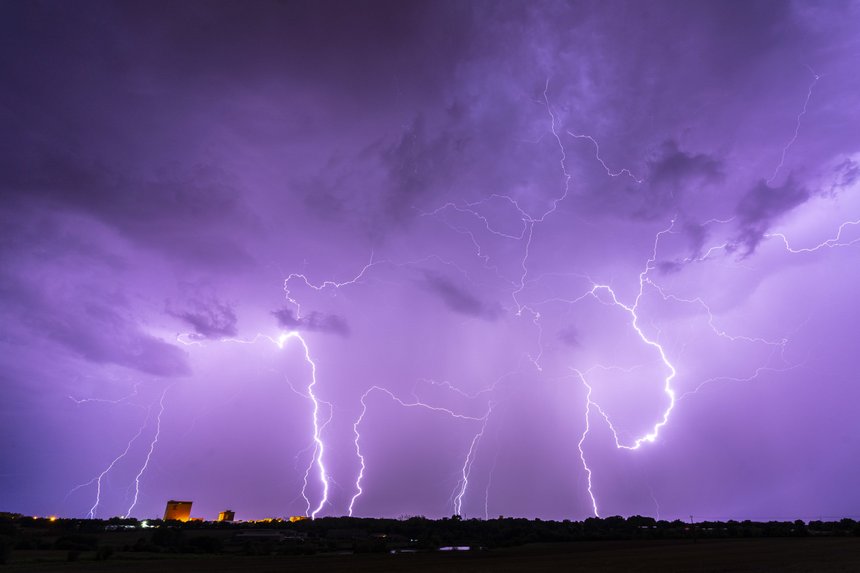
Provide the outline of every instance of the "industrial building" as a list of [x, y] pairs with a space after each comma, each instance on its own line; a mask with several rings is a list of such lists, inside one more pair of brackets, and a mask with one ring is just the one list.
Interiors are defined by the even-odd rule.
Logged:
[[218, 518], [218, 522], [233, 522], [235, 518], [235, 512], [229, 509], [219, 513]]
[[181, 501], [171, 500], [167, 502], [163, 520], [175, 520], [183, 522], [186, 522], [190, 520], [192, 501]]

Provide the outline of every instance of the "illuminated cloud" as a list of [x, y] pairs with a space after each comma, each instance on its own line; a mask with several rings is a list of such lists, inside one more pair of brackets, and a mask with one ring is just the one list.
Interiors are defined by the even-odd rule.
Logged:
[[[860, 98], [855, 51], [860, 9], [855, 3], [757, 0], [742, 3], [617, 0], [612, 2], [298, 1], [248, 3], [227, 1], [7, 2], [0, 7], [0, 321], [0, 456], [12, 470], [0, 472], [0, 510], [85, 516], [95, 501], [85, 487], [57, 506], [57, 495], [98, 475], [151, 422], [104, 482], [99, 515], [123, 515], [138, 490], [137, 514], [158, 515], [165, 500], [188, 492], [202, 515], [214, 517], [228, 502], [242, 518], [300, 514], [323, 498], [321, 482], [333, 484], [321, 515], [347, 513], [361, 464], [359, 514], [451, 516], [499, 515], [578, 519], [592, 514], [592, 493], [602, 513], [733, 518], [838, 515], [859, 504], [856, 431], [856, 319]], [[653, 428], [667, 409], [666, 367], [678, 400], [656, 439], [634, 452], [616, 449]], [[149, 468], [136, 483], [159, 414], [162, 423]], [[315, 469], [317, 440], [325, 445], [325, 477]], [[359, 460], [352, 429], [362, 411]]]

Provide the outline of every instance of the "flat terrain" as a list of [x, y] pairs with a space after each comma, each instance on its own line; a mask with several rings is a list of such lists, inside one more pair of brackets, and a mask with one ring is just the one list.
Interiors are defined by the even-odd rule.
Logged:
[[[542, 571], [625, 572], [630, 571], [691, 572], [748, 572], [752, 571], [819, 572], [860, 572], [860, 538], [786, 538], [683, 540], [607, 541], [527, 545], [515, 548], [457, 553], [374, 554], [259, 557], [235, 556], [161, 556], [142, 560], [140, 554], [117, 554], [107, 561], [92, 561], [89, 553], [82, 554], [80, 562], [65, 562], [65, 552], [16, 552], [15, 563], [0, 567], [0, 571], [19, 572], [166, 572], [179, 571], [191, 573], [216, 572], [270, 573], [300, 571], [368, 572], [373, 571], [423, 571], [470, 572]], [[57, 559], [56, 561], [23, 563], [20, 559]]]

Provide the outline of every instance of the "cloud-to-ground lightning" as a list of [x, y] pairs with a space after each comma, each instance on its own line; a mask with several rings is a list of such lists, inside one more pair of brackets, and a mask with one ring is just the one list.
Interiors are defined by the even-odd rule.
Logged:
[[471, 442], [461, 470], [461, 475], [460, 480], [455, 490], [456, 494], [454, 498], [454, 515], [462, 515], [462, 508], [463, 500], [469, 485], [469, 479], [474, 462], [476, 457], [477, 447], [484, 435], [492, 408], [492, 403], [484, 419], [480, 430], [474, 437]]
[[[312, 454], [305, 469], [300, 496], [304, 501], [306, 505], [305, 515], [309, 517], [311, 510], [311, 501], [307, 494], [307, 490], [311, 473], [316, 462], [318, 451], [318, 445], [316, 440], [313, 438], [310, 444], [296, 454], [296, 459], [307, 451], [312, 450]], [[333, 418], [334, 410], [333, 403], [317, 398], [317, 402], [326, 406], [329, 412], [327, 417], [319, 426], [319, 434], [322, 435], [326, 428]], [[291, 391], [295, 394], [313, 403], [314, 401], [309, 392], [303, 392], [298, 389], [287, 378], [286, 382]]]
[[[114, 469], [117, 464], [127, 456], [135, 443], [141, 436], [148, 426], [154, 405], [149, 407], [147, 414], [135, 435], [128, 441], [124, 450], [110, 462], [104, 470], [86, 483], [78, 485], [69, 492], [66, 497], [78, 490], [93, 484], [96, 484], [95, 501], [87, 514], [89, 518], [95, 518], [101, 501], [103, 479]], [[140, 489], [140, 479], [147, 468], [160, 435], [161, 419], [164, 409], [164, 399], [168, 389], [164, 389], [158, 402], [159, 409], [156, 418], [156, 430], [146, 456], [135, 477], [135, 490], [134, 501], [125, 515], [130, 515], [131, 511], [137, 503]], [[116, 401], [106, 401], [114, 403]]]
[[587, 486], [587, 492], [590, 499], [593, 513], [595, 517], [599, 517], [599, 512], [596, 499], [593, 490], [592, 471], [588, 464], [584, 450], [584, 443], [590, 431], [590, 422], [591, 408], [593, 404], [591, 399], [592, 389], [583, 374], [577, 370], [575, 371], [581, 379], [587, 390], [584, 417], [584, 429], [577, 444], [580, 458], [583, 467], [586, 474]]
[[125, 512], [124, 517], [129, 517], [138, 502], [140, 493], [140, 482], [141, 478], [147, 469], [158, 442], [161, 430], [162, 416], [165, 409], [165, 405], [164, 400], [170, 387], [164, 389], [159, 400], [159, 409], [156, 415], [156, 429], [148, 450], [144, 461], [135, 477], [135, 491], [133, 500], [127, 511]]
[[364, 491], [362, 485], [366, 470], [366, 458], [362, 452], [360, 443], [361, 435], [359, 428], [367, 413], [367, 399], [371, 393], [377, 392], [385, 394], [396, 403], [406, 408], [417, 408], [445, 414], [450, 417], [462, 420], [481, 422], [481, 429], [472, 440], [463, 465], [463, 479], [458, 483], [459, 493], [455, 503], [455, 512], [459, 512], [462, 502], [462, 498], [468, 485], [468, 473], [474, 458], [474, 452], [486, 426], [487, 419], [492, 411], [492, 404], [488, 407], [487, 412], [482, 416], [474, 416], [458, 413], [451, 409], [439, 406], [428, 404], [417, 399], [411, 402], [404, 401], [388, 389], [380, 386], [374, 385], [366, 390], [360, 398], [361, 410], [359, 415], [353, 424], [354, 444], [355, 451], [360, 463], [360, 469], [354, 485], [355, 492], [350, 501], [347, 515], [352, 516], [354, 512], [356, 503]]
[[[292, 340], [297, 340], [302, 349], [303, 355], [311, 370], [310, 382], [301, 392], [287, 378], [286, 383], [292, 392], [301, 397], [310, 401], [312, 405], [311, 418], [311, 445], [307, 448], [313, 450], [312, 456], [304, 473], [300, 495], [306, 503], [306, 516], [315, 519], [328, 502], [330, 479], [324, 462], [325, 448], [322, 433], [333, 417], [333, 405], [317, 396], [315, 389], [317, 385], [317, 366], [311, 355], [310, 349], [306, 339], [297, 331], [283, 332], [275, 337], [260, 333], [249, 339], [237, 338], [225, 338], [218, 341], [224, 343], [255, 344], [261, 341], [267, 341], [282, 349]], [[307, 492], [311, 473], [316, 466], [318, 479], [322, 487], [321, 497], [316, 505], [312, 503]], [[371, 262], [354, 279], [341, 283], [327, 281], [321, 285], [307, 284], [318, 291], [329, 286], [335, 288], [356, 282], [375, 263]], [[323, 421], [320, 410], [322, 404], [329, 408], [329, 415]], [[184, 342], [188, 338], [181, 335], [176, 339], [191, 346], [199, 342]], [[291, 277], [299, 277], [307, 282], [305, 275], [291, 275]], [[289, 297], [289, 291], [287, 291], [289, 301], [299, 307], [298, 303]]]
[[146, 421], [140, 427], [135, 435], [128, 442], [123, 452], [113, 459], [107, 467], [99, 474], [88, 482], [79, 485], [72, 489], [67, 495], [67, 497], [76, 491], [94, 483], [96, 484], [96, 490], [94, 503], [87, 513], [87, 517], [91, 519], [95, 518], [99, 506], [101, 502], [102, 484], [102, 479], [113, 469], [115, 465], [127, 455], [135, 441], [141, 436], [146, 426]]
[[[656, 234], [649, 257], [638, 276], [638, 289], [632, 302], [621, 301], [610, 284], [595, 282], [585, 275], [579, 275], [591, 285], [585, 293], [562, 302], [572, 304], [591, 297], [602, 303], [619, 308], [628, 314], [631, 327], [643, 344], [655, 350], [666, 373], [662, 381], [662, 389], [667, 402], [658, 419], [648, 431], [629, 440], [623, 440], [605, 411], [592, 397], [592, 389], [583, 371], [576, 370], [587, 388], [585, 428], [577, 444], [581, 460], [587, 476], [587, 488], [594, 515], [598, 515], [598, 507], [595, 495], [592, 471], [587, 462], [584, 445], [590, 430], [592, 412], [596, 410], [612, 432], [616, 447], [629, 450], [638, 450], [646, 443], [654, 442], [668, 423], [677, 402], [677, 393], [674, 386], [677, 370], [660, 341], [646, 333], [641, 323], [640, 305], [649, 287], [665, 300], [697, 305], [705, 311], [710, 329], [718, 336], [734, 342], [759, 343], [775, 347], [781, 354], [785, 350], [787, 339], [769, 340], [763, 338], [730, 334], [716, 324], [716, 319], [709, 305], [700, 297], [685, 298], [668, 293], [650, 277], [656, 266], [658, 246], [663, 235], [674, 232], [675, 218], [669, 225]], [[424, 215], [438, 215], [449, 209], [474, 216], [486, 231], [500, 238], [521, 242], [523, 246], [519, 278], [510, 281], [513, 287], [512, 296], [518, 316], [527, 310], [538, 333], [538, 353], [527, 357], [540, 372], [543, 352], [541, 314], [537, 309], [540, 305], [560, 298], [529, 304], [519, 300], [528, 282], [529, 269], [528, 265], [536, 224], [542, 222], [569, 195], [572, 176], [567, 167], [567, 154], [559, 133], [558, 122], [548, 99], [549, 80], [543, 92], [543, 103], [549, 116], [550, 130], [558, 145], [563, 183], [563, 193], [553, 201], [551, 208], [538, 217], [530, 216], [511, 198], [496, 194], [484, 200], [460, 205], [450, 202]], [[480, 209], [489, 200], [504, 199], [518, 211], [522, 224], [521, 230], [514, 234], [495, 229]], [[601, 155], [599, 143], [591, 136], [565, 130], [571, 138], [588, 140], [594, 146], [596, 159], [610, 177], [626, 176], [637, 183], [645, 181], [626, 168], [612, 170]], [[802, 118], [806, 112], [813, 89], [820, 76], [813, 72], [814, 80], [809, 88], [803, 108], [798, 116], [794, 136], [783, 149], [781, 160], [769, 182], [777, 176], [788, 152], [798, 135]], [[709, 248], [704, 254], [682, 260], [682, 264], [704, 261], [712, 257], [715, 252], [727, 249], [731, 244], [727, 241]], [[452, 228], [455, 232], [468, 234], [487, 268], [489, 259], [472, 231], [460, 227]], [[849, 222], [840, 227], [837, 237], [820, 246], [839, 245], [843, 229], [855, 222]], [[726, 224], [734, 221], [734, 217], [708, 219], [702, 226], [714, 223]], [[468, 473], [470, 466], [468, 456], [463, 471]], [[356, 448], [358, 452], [358, 436], [356, 427]], [[356, 485], [360, 494], [360, 477]], [[362, 458], [361, 477], [365, 468]]]
[[[317, 382], [317, 367], [310, 355], [310, 349], [304, 338], [296, 330], [280, 335], [277, 339], [278, 346], [283, 348], [287, 342], [294, 339], [299, 341], [302, 347], [305, 359], [311, 367], [311, 380], [307, 387], [307, 395], [313, 404], [312, 418], [314, 449], [313, 464], [317, 466], [319, 480], [322, 485], [322, 494], [316, 507], [312, 511], [308, 505], [309, 517], [315, 519], [317, 515], [324, 507], [328, 501], [329, 487], [329, 481], [327, 471], [324, 463], [325, 445], [322, 439], [321, 434], [323, 428], [320, 422], [320, 401], [314, 392]], [[303, 487], [303, 497], [305, 491]]]
[[[615, 426], [606, 412], [592, 397], [593, 388], [587, 378], [589, 370], [584, 372], [576, 368], [572, 369], [586, 388], [584, 429], [577, 444], [580, 458], [587, 480], [587, 491], [594, 515], [599, 516], [598, 504], [594, 493], [593, 473], [587, 461], [584, 445], [590, 431], [592, 408], [597, 411], [612, 433], [616, 447], [620, 449], [637, 450], [645, 443], [654, 442], [658, 437], [661, 429], [668, 424], [670, 415], [680, 399], [671, 384], [677, 373], [676, 367], [669, 361], [665, 350], [659, 342], [647, 336], [639, 325], [640, 317], [638, 311], [646, 286], [650, 286], [665, 300], [697, 305], [705, 311], [709, 328], [717, 336], [733, 342], [743, 342], [761, 344], [773, 347], [780, 355], [784, 354], [788, 339], [770, 340], [764, 338], [730, 334], [716, 325], [716, 319], [710, 307], [701, 297], [685, 298], [668, 293], [648, 276], [656, 262], [659, 243], [661, 236], [672, 231], [674, 224], [674, 219], [671, 224], [656, 234], [651, 254], [639, 276], [639, 288], [633, 304], [625, 304], [619, 300], [610, 285], [594, 283], [590, 291], [574, 300], [565, 302], [575, 303], [590, 295], [598, 299], [599, 293], [604, 292], [608, 294], [612, 305], [620, 307], [630, 315], [632, 327], [642, 341], [657, 350], [661, 360], [668, 372], [663, 382], [663, 390], [669, 401], [660, 419], [650, 431], [626, 443], [621, 438]], [[763, 366], [756, 369], [754, 374], [746, 378], [723, 376], [717, 377], [704, 381], [694, 390], [683, 395], [697, 392], [704, 385], [718, 379], [748, 381], [757, 378], [763, 371], [784, 371], [799, 366], [795, 364], [781, 368]], [[593, 368], [607, 369], [618, 367], [595, 366]]]
[[[8, 133], [0, 166], [0, 339], [5, 405], [0, 455], [14, 471], [0, 477], [0, 510], [53, 514], [51, 490], [79, 517], [139, 516], [174, 496], [194, 500], [200, 517], [228, 502], [242, 520], [286, 515], [391, 517], [387, 511], [560, 519], [657, 509], [665, 518], [749, 509], [797, 511], [855, 501], [843, 461], [854, 445], [838, 440], [860, 392], [851, 360], [858, 301], [851, 288], [860, 275], [860, 146], [855, 11], [810, 0], [786, 2], [777, 10], [705, 0], [680, 9], [670, 0], [650, 4], [646, 14], [586, 0], [520, 6], [516, 3], [426, 3], [418, 13], [407, 3], [394, 3], [369, 38], [352, 30], [372, 15], [358, 7], [344, 19], [257, 2], [240, 19], [230, 7], [213, 7], [190, 52], [170, 23], [195, 18], [199, 0], [145, 13], [123, 6], [94, 14], [58, 2], [39, 10], [12, 10], [1, 66], [7, 76], [0, 119]], [[815, 468], [784, 488], [771, 488], [773, 474], [800, 468], [799, 453], [821, 446]], [[92, 47], [114, 45], [120, 29], [124, 56], [112, 66], [92, 66]], [[720, 452], [751, 462], [743, 477], [716, 461]], [[710, 454], [711, 466], [676, 468], [666, 464]], [[236, 497], [228, 493], [250, 475], [260, 487]], [[233, 42], [223, 58], [224, 37], [259, 39]], [[166, 47], [155, 51], [143, 40], [154, 37]]]

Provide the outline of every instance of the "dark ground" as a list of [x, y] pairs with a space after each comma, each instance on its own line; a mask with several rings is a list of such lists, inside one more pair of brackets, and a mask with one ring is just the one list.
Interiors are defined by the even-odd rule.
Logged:
[[[65, 551], [19, 552], [14, 563], [0, 567], [0, 571], [19, 572], [173, 572], [229, 572], [268, 573], [302, 571], [341, 571], [348, 572], [391, 571], [499, 572], [512, 571], [587, 571], [614, 572], [639, 571], [680, 572], [746, 572], [750, 571], [823, 572], [860, 572], [860, 537], [792, 538], [666, 540], [589, 541], [527, 545], [513, 548], [455, 553], [377, 554], [251, 557], [247, 556], [146, 556], [139, 553], [118, 553], [106, 561], [89, 561], [93, 558], [84, 552], [78, 562], [65, 562]], [[52, 559], [52, 562], [20, 562], [31, 559]]]

